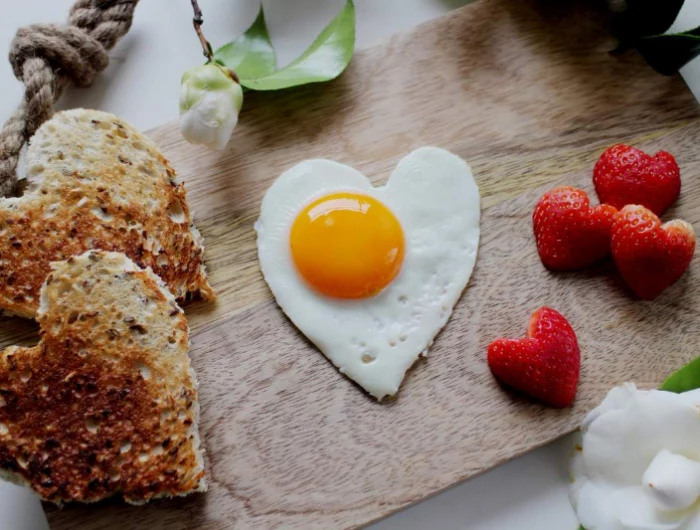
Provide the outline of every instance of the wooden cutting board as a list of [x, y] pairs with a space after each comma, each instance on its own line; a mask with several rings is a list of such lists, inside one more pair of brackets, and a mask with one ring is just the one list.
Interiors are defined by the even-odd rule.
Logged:
[[[635, 301], [621, 285], [610, 265], [578, 274], [551, 274], [540, 265], [531, 233], [530, 215], [541, 192], [563, 182], [591, 190], [591, 168], [603, 148], [622, 141], [653, 151], [666, 148], [677, 156], [684, 177], [682, 198], [666, 218], [677, 215], [700, 227], [700, 112], [681, 79], [658, 76], [634, 53], [612, 56], [606, 15], [591, 10], [589, 2], [491, 0], [476, 3], [357, 54], [348, 71], [334, 83], [270, 94], [248, 93], [241, 122], [227, 151], [215, 153], [184, 143], [173, 123], [150, 132], [188, 184], [190, 202], [207, 243], [207, 261], [219, 299], [217, 305], [193, 304], [186, 309], [193, 330], [191, 355], [201, 383], [202, 434], [208, 453], [209, 493], [135, 508], [115, 502], [46, 510], [53, 529], [328, 529], [357, 527], [387, 515], [573, 430], [610, 387], [629, 379], [649, 388], [697, 354], [700, 258], [680, 282], [653, 303]], [[482, 239], [476, 269], [469, 286], [427, 360], [421, 361], [408, 373], [398, 399], [378, 404], [343, 376], [301, 336], [277, 308], [258, 270], [253, 226], [265, 190], [281, 172], [305, 158], [326, 157], [357, 167], [380, 184], [404, 154], [426, 144], [450, 149], [471, 163], [483, 197]], [[552, 410], [516, 397], [496, 385], [484, 361], [487, 344], [498, 336], [522, 336], [531, 312], [545, 303], [560, 310], [571, 320], [579, 336], [584, 361], [579, 396], [574, 409]], [[1, 323], [6, 344], [33, 331], [14, 319]]]

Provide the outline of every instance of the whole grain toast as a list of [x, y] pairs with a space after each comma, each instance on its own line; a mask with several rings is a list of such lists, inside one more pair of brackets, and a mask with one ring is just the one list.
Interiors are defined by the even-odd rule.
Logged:
[[34, 317], [39, 305], [39, 290], [50, 270], [50, 262], [63, 260], [91, 249], [124, 252], [141, 267], [149, 267], [164, 280], [171, 292], [181, 301], [196, 296], [213, 300], [214, 294], [208, 282], [204, 265], [202, 239], [193, 223], [186, 200], [184, 185], [175, 182], [175, 172], [149, 139], [114, 115], [91, 110], [77, 109], [58, 113], [39, 128], [29, 144], [26, 159], [27, 176], [31, 184], [21, 198], [0, 199], [0, 311], [25, 317]]
[[141, 269], [123, 254], [92, 251], [55, 264], [42, 289], [38, 318], [41, 328], [41, 342], [32, 348], [10, 347], [0, 354], [0, 477], [31, 488], [44, 499], [58, 503], [73, 501], [91, 502], [119, 494], [129, 503], [138, 504], [156, 498], [207, 490], [198, 426], [197, 382], [188, 355], [188, 325], [172, 294], [152, 271]]

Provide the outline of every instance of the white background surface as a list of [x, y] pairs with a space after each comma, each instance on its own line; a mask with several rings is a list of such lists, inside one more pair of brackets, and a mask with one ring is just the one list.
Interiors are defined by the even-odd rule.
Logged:
[[[376, 530], [574, 530], [578, 525], [567, 496], [569, 439], [564, 439], [456, 487], [371, 527]], [[177, 92], [182, 71], [202, 61], [200, 48], [191, 27], [191, 8], [188, 0], [141, 0], [132, 30], [113, 50], [110, 67], [90, 89], [72, 91], [62, 100], [61, 107], [83, 106], [114, 112], [143, 130], [177, 118]], [[282, 65], [298, 55], [342, 5], [344, 0], [264, 0], [270, 31]], [[365, 47], [387, 36], [443, 14], [464, 4], [467, 0], [357, 0], [357, 46]], [[199, 0], [205, 16], [205, 34], [215, 47], [229, 41], [245, 29], [254, 18], [258, 7], [258, 0]], [[60, 22], [66, 18], [72, 0], [23, 0], [4, 10], [0, 19], [0, 57], [6, 57], [11, 38], [18, 26], [39, 22]], [[0, 530], [44, 530], [48, 528], [38, 501], [28, 492], [5, 483], [0, 483]], [[22, 96], [22, 87], [14, 78], [8, 63], [0, 62], [0, 119], [4, 122]], [[700, 0], [687, 0], [673, 30], [686, 29], [700, 23]], [[700, 95], [700, 61], [685, 68], [683, 74], [696, 95]]]

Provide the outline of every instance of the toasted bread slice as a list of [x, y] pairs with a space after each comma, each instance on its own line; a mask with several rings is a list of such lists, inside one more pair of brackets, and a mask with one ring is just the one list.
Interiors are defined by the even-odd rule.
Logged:
[[207, 489], [198, 429], [197, 381], [188, 356], [188, 325], [172, 294], [152, 271], [141, 269], [123, 254], [92, 251], [56, 264], [42, 289], [38, 317], [41, 328], [41, 342], [33, 348], [10, 347], [0, 354], [0, 477], [31, 487], [41, 498], [57, 503], [74, 501], [91, 502], [119, 494], [129, 503], [139, 504], [155, 498], [186, 494]]
[[90, 249], [124, 252], [141, 267], [149, 267], [164, 280], [171, 292], [181, 301], [191, 296], [214, 297], [205, 272], [201, 238], [192, 221], [186, 199], [184, 186], [175, 182], [175, 173], [151, 141], [116, 116], [96, 111], [80, 109], [58, 113], [38, 130], [29, 145], [26, 164], [30, 186], [21, 198], [0, 199], [0, 311], [26, 317], [35, 316], [39, 303], [39, 290], [50, 270], [50, 263], [80, 254]]

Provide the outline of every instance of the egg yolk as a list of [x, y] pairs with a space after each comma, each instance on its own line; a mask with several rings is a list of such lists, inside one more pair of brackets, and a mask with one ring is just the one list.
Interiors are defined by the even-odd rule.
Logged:
[[373, 296], [387, 286], [399, 273], [404, 257], [404, 237], [402, 228], [397, 218], [385, 205], [370, 196], [348, 192], [341, 192], [325, 196], [309, 204], [298, 216], [293, 224], [290, 237], [291, 251], [296, 268], [301, 275], [315, 290], [332, 297], [353, 299]]

